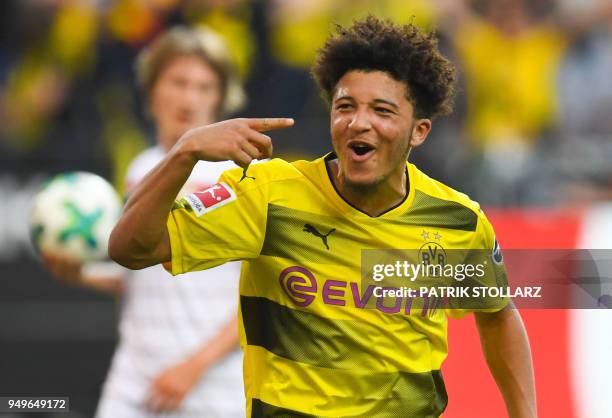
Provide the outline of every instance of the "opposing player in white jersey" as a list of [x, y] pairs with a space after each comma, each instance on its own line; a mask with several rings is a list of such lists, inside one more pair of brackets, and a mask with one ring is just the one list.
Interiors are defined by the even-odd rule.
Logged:
[[[119, 292], [122, 297], [119, 344], [113, 359], [96, 415], [100, 418], [181, 417], [245, 417], [245, 404], [242, 379], [242, 357], [238, 345], [237, 308], [239, 263], [232, 263], [210, 270], [189, 274], [174, 280], [160, 265], [112, 278], [100, 278], [83, 272], [80, 265], [52, 254], [44, 254], [45, 261], [54, 275], [67, 281], [78, 282], [104, 291]], [[139, 55], [137, 64], [138, 78], [148, 98], [149, 110], [157, 129], [157, 146], [144, 151], [132, 162], [127, 175], [127, 192], [151, 169], [159, 163], [182, 134], [192, 127], [209, 124], [238, 108], [243, 100], [243, 93], [224, 45], [217, 35], [206, 29], [174, 28], [161, 35]], [[214, 183], [222, 172], [236, 166], [231, 162], [198, 162], [180, 194], [205, 188]]]

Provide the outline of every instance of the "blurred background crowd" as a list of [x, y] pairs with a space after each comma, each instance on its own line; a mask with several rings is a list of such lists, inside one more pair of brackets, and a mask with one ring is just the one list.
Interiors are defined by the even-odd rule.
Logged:
[[[328, 112], [308, 71], [317, 51], [335, 22], [343, 24], [368, 13], [436, 30], [443, 52], [457, 65], [460, 81], [455, 113], [436, 122], [427, 143], [410, 157], [427, 174], [466, 193], [486, 207], [580, 207], [612, 199], [612, 3], [608, 0], [112, 0], [3, 0], [0, 4], [0, 274], [0, 371], [0, 393], [29, 393], [78, 387], [86, 374], [92, 384], [79, 387], [86, 394], [76, 400], [84, 412], [92, 409], [115, 339], [114, 325], [107, 314], [115, 309], [111, 299], [78, 289], [56, 290], [61, 286], [44, 276], [43, 270], [23, 254], [28, 242], [26, 207], [42, 179], [61, 171], [84, 170], [104, 175], [122, 192], [127, 164], [141, 151], [156, 141], [134, 74], [134, 60], [139, 50], [163, 30], [177, 24], [209, 26], [225, 38], [237, 63], [247, 91], [248, 103], [236, 116], [255, 117], [294, 117], [296, 128], [273, 133], [276, 156], [288, 159], [313, 158], [330, 151]], [[77, 355], [85, 350], [90, 356], [68, 372], [62, 363], [49, 364], [48, 357], [79, 359]], [[23, 328], [41, 314], [42, 304], [47, 303], [50, 322], [38, 330]], [[62, 320], [77, 315], [82, 322], [64, 328]], [[37, 278], [37, 286], [20, 286], [13, 281]], [[69, 373], [58, 388], [54, 376]], [[36, 364], [46, 370], [49, 380], [40, 377]], [[14, 358], [28, 358], [28, 368]], [[49, 343], [43, 347], [32, 343], [43, 339]]]
[[486, 206], [578, 205], [612, 197], [612, 188], [612, 75], [612, 9], [605, 0], [378, 0], [267, 0], [8, 0], [2, 2], [2, 48], [0, 55], [0, 170], [27, 176], [33, 173], [80, 169], [98, 172], [115, 181], [119, 189], [128, 161], [155, 138], [145, 113], [139, 110], [142, 95], [135, 86], [133, 62], [137, 51], [163, 29], [175, 24], [206, 25], [218, 31], [228, 42], [247, 87], [249, 102], [239, 116], [294, 116], [297, 128], [276, 135], [277, 155], [288, 159], [316, 157], [330, 150], [326, 107], [319, 97], [308, 71], [316, 52], [334, 22], [346, 23], [369, 12], [401, 22], [413, 21], [438, 33], [443, 51], [458, 65], [461, 82], [454, 116], [438, 121], [427, 146], [414, 153], [415, 162], [427, 173], [462, 190]]

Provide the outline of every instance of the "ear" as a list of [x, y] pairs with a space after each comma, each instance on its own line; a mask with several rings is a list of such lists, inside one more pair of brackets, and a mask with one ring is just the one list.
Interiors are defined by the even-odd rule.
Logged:
[[419, 119], [415, 121], [412, 129], [410, 141], [409, 143], [412, 148], [418, 147], [424, 143], [432, 127], [432, 123], [430, 119]]

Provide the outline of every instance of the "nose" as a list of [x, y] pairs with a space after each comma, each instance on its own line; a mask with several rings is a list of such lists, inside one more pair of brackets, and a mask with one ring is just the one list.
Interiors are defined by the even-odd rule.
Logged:
[[183, 105], [187, 108], [192, 109], [197, 107], [201, 101], [201, 94], [198, 89], [192, 86], [189, 86], [184, 89], [183, 94]]
[[360, 132], [370, 130], [372, 126], [366, 109], [357, 109], [352, 116], [351, 120], [349, 124], [349, 128], [355, 131]]

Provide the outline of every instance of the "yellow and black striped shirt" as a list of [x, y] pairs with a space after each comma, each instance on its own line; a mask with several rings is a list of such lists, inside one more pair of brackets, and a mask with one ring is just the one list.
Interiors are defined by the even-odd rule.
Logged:
[[[411, 164], [407, 164], [410, 191], [403, 202], [378, 217], [371, 217], [351, 206], [336, 192], [327, 170], [326, 159], [335, 158], [330, 154], [314, 161], [299, 161], [292, 163], [277, 159], [249, 167], [247, 178], [241, 169], [225, 171], [216, 187], [178, 200], [168, 219], [172, 255], [171, 272], [175, 274], [212, 267], [231, 260], [244, 260], [240, 285], [240, 334], [245, 356], [244, 374], [248, 417], [438, 417], [446, 407], [447, 399], [440, 369], [447, 354], [447, 318], [444, 310], [410, 306], [406, 297], [395, 304], [373, 303], [372, 286], [363, 285], [361, 266], [362, 249], [419, 248], [428, 243], [445, 249], [462, 248], [493, 249], [495, 240], [492, 228], [477, 204], [464, 195], [428, 177]], [[493, 282], [506, 279], [502, 268], [501, 277], [492, 277]]]

